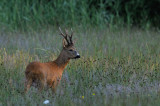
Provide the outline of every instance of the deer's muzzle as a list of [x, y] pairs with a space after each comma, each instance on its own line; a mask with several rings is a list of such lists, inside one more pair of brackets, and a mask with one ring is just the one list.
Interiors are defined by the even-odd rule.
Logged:
[[78, 52], [76, 52], [76, 56], [75, 59], [78, 58], [80, 58], [80, 56]]

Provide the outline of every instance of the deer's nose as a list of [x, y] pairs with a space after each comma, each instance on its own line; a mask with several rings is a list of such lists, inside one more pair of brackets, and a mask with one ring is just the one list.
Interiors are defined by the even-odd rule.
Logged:
[[80, 54], [77, 52], [76, 53], [76, 57], [74, 58], [80, 58]]

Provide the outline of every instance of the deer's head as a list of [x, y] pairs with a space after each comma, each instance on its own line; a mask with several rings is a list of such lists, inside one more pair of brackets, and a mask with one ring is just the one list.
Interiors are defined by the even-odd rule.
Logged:
[[78, 52], [76, 50], [74, 46], [74, 43], [72, 39], [73, 33], [72, 28], [71, 31], [71, 35], [69, 35], [67, 30], [65, 30], [65, 34], [62, 32], [60, 27], [59, 26], [60, 34], [61, 35], [64, 37], [63, 42], [63, 50], [62, 51], [63, 55], [69, 59], [73, 59], [80, 58], [80, 56]]

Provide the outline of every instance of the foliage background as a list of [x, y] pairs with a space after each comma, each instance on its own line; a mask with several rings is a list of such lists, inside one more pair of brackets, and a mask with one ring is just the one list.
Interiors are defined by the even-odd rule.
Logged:
[[160, 12], [159, 14], [160, 8], [160, 1], [158, 0], [1, 0], [0, 3], [0, 22], [1, 26], [4, 26], [12, 28], [22, 28], [22, 29], [26, 27], [39, 27], [42, 25], [50, 25], [55, 26], [64, 25], [69, 26], [78, 25], [89, 26], [114, 25], [121, 25], [147, 27], [153, 26], [156, 27], [160, 27]]

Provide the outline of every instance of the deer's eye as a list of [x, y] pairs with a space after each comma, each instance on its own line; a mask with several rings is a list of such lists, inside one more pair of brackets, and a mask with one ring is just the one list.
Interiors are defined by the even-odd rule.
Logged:
[[71, 48], [69, 51], [73, 51]]

